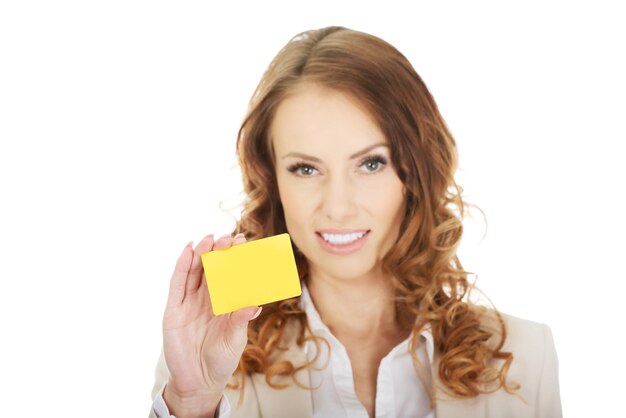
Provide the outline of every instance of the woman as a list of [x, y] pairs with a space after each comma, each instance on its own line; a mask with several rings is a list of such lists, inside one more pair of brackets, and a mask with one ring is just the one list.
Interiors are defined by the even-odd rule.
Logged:
[[[453, 177], [457, 166], [457, 147], [429, 91], [405, 57], [389, 44], [370, 35], [337, 26], [300, 33], [279, 52], [260, 81], [240, 130], [237, 146], [247, 200], [234, 238], [206, 236], [193, 250], [188, 244], [176, 263], [163, 322], [164, 352], [157, 367], [151, 416], [312, 417], [556, 417], [561, 415], [556, 354], [549, 328], [467, 302], [470, 285], [456, 253], [461, 238], [464, 203]], [[303, 290], [301, 297], [241, 310], [225, 315], [213, 317], [199, 254], [284, 232], [291, 236]]]

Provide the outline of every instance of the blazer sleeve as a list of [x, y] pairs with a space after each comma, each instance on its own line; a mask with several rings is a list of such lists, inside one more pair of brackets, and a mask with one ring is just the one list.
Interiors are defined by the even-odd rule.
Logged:
[[[152, 391], [151, 396], [153, 403], [149, 413], [149, 418], [158, 418], [169, 417], [170, 415], [157, 416], [155, 412], [155, 405], [160, 404], [162, 410], [163, 409], [167, 408], [162, 398], [163, 390], [169, 379], [169, 371], [166, 364], [163, 351], [162, 350], [155, 369], [155, 382]], [[231, 418], [231, 409], [230, 404], [226, 395], [224, 395], [218, 404], [218, 408], [215, 414], [215, 418]]]
[[543, 326], [544, 342], [544, 355], [540, 381], [538, 387], [536, 416], [539, 418], [545, 418], [562, 417], [562, 411], [560, 397], [558, 362], [555, 346], [551, 330], [545, 323]]
[[[163, 352], [162, 350], [155, 369], [155, 382], [153, 386], [151, 394], [151, 398], [154, 402], [155, 398], [161, 393], [169, 378], [169, 372], [166, 365]], [[157, 418], [153, 408], [150, 408], [149, 418]]]

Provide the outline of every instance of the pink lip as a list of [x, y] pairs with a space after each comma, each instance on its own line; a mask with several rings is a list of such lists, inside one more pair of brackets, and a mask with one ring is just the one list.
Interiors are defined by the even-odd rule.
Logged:
[[[350, 254], [359, 250], [365, 243], [365, 241], [369, 235], [369, 230], [363, 236], [355, 241], [348, 244], [333, 244], [326, 241], [321, 235], [321, 233], [316, 234], [318, 240], [323, 249], [332, 254], [343, 255]], [[351, 233], [349, 232], [327, 232], [330, 231], [338, 231], [336, 230], [323, 230], [324, 233]], [[362, 231], [356, 230], [351, 230], [354, 232], [360, 232]]]

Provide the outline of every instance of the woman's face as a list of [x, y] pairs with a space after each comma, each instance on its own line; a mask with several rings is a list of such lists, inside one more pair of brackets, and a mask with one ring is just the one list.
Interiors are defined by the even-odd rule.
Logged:
[[344, 94], [308, 83], [297, 86], [297, 91], [279, 104], [271, 128], [271, 135], [275, 153], [277, 181], [287, 227], [292, 239], [308, 260], [312, 277], [321, 274], [334, 278], [347, 280], [366, 276], [370, 279], [381, 277], [380, 261], [396, 240], [404, 211], [404, 188], [391, 163], [389, 145], [385, 137], [376, 124], [357, 102]]

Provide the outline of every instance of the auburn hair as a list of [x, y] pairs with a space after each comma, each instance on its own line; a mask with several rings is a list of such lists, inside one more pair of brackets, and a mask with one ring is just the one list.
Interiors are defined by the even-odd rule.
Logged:
[[[397, 241], [383, 258], [383, 271], [391, 277], [395, 295], [397, 320], [413, 330], [410, 346], [415, 368], [420, 368], [416, 354], [420, 333], [426, 326], [430, 327], [436, 349], [440, 354], [437, 376], [451, 395], [467, 399], [502, 388], [510, 392], [517, 388], [507, 385], [506, 376], [513, 358], [512, 353], [502, 351], [506, 335], [505, 323], [497, 310], [493, 309], [499, 326], [494, 329], [483, 326], [481, 306], [470, 303], [467, 296], [473, 287], [456, 254], [462, 235], [466, 202], [460, 198], [463, 190], [454, 180], [458, 159], [456, 144], [427, 87], [404, 55], [384, 40], [363, 32], [333, 26], [299, 33], [285, 45], [269, 65], [252, 97], [237, 137], [237, 152], [242, 174], [245, 199], [242, 212], [233, 233], [244, 233], [248, 241], [288, 232], [278, 192], [273, 151], [269, 132], [277, 106], [303, 82], [311, 82], [356, 98], [369, 113], [389, 141], [393, 166], [405, 187], [405, 211]], [[299, 308], [299, 297], [265, 305], [261, 315], [249, 324], [249, 339], [235, 374], [264, 373], [267, 383], [276, 388], [285, 387], [272, 381], [277, 377], [293, 377], [296, 372], [314, 364], [294, 365], [287, 361], [273, 361], [277, 352], [284, 349], [282, 340], [287, 322], [299, 325], [298, 346], [310, 338], [320, 345], [319, 337], [306, 336], [308, 327], [305, 312]], [[306, 259], [293, 243], [300, 279], [306, 283], [308, 279], [308, 267]]]

